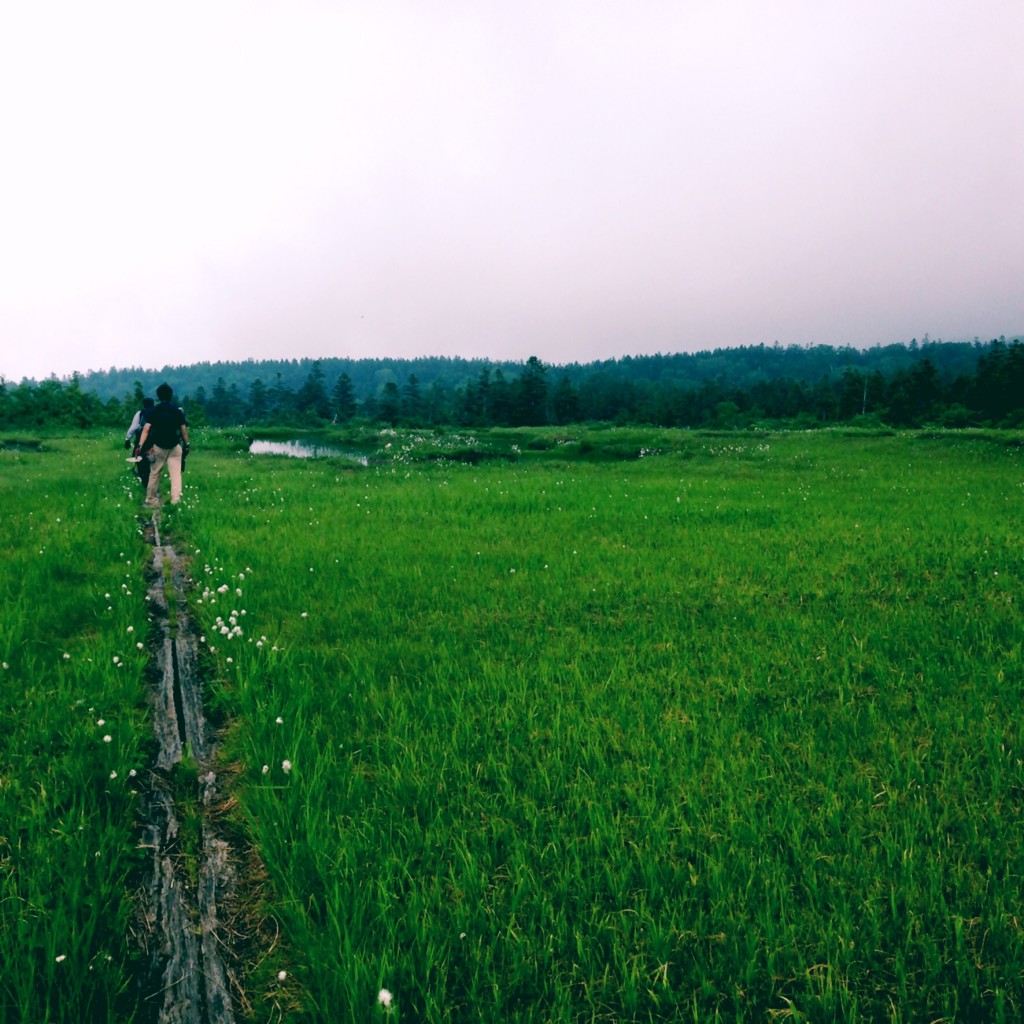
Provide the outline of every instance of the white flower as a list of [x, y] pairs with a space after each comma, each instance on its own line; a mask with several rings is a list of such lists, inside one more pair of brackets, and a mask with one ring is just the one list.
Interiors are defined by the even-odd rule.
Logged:
[[69, 653], [65, 652], [63, 654], [63, 659], [66, 660], [70, 660], [71, 656]]
[[282, 771], [286, 774], [290, 773], [292, 768], [292, 764], [290, 760], [286, 759], [282, 761]]
[[262, 774], [267, 774], [270, 770], [269, 765], [265, 764], [262, 767]]
[[284, 721], [282, 716], [278, 716], [276, 719], [276, 724], [281, 725], [282, 725]]
[[287, 977], [287, 972], [283, 970], [278, 972], [277, 978], [279, 982], [284, 982]]
[[134, 626], [131, 626], [127, 627], [127, 632], [130, 633], [134, 632]]
[[105, 719], [101, 718], [96, 721], [96, 722], [97, 727], [101, 727], [106, 724], [105, 723]]
[[117, 778], [117, 774], [116, 770], [112, 770], [109, 777], [112, 780]]
[[383, 987], [378, 994], [378, 1003], [386, 1009], [390, 1009], [393, 998], [392, 993]]
[[105, 734], [103, 737], [103, 742], [106, 743], [111, 743], [112, 741], [112, 736], [109, 734]]
[[63, 954], [56, 957], [55, 960], [56, 963], [61, 963], [66, 959], [66, 955], [63, 955]]

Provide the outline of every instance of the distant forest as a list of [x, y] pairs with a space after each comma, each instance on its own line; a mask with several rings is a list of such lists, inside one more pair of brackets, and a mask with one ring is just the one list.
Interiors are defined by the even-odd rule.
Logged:
[[719, 429], [784, 426], [811, 427], [843, 423], [900, 427], [1024, 426], [1024, 344], [1020, 338], [967, 342], [931, 342], [926, 339], [862, 350], [829, 346], [748, 346], [695, 353], [634, 356], [583, 364], [549, 365], [534, 357], [518, 363], [459, 358], [355, 359], [338, 358], [202, 363], [153, 371], [130, 367], [13, 384], [0, 378], [0, 429], [124, 425], [162, 380], [171, 384], [192, 425], [314, 427], [355, 421], [409, 427], [565, 425], [587, 421]]

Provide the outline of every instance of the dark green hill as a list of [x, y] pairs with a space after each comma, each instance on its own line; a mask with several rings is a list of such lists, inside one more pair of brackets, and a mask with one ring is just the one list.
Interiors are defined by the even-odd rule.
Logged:
[[352, 359], [341, 358], [205, 362], [146, 370], [137, 367], [91, 372], [63, 383], [55, 378], [13, 386], [0, 380], [0, 426], [81, 424], [127, 418], [162, 380], [170, 383], [194, 422], [218, 425], [316, 425], [328, 421], [364, 420], [415, 426], [515, 426], [600, 421], [668, 426], [730, 428], [788, 423], [809, 426], [857, 420], [897, 426], [1016, 426], [1024, 422], [1024, 347], [1019, 338], [968, 342], [934, 342], [926, 340], [861, 349], [831, 346], [743, 346], [698, 352], [627, 356], [588, 363], [546, 364], [534, 356], [525, 362], [443, 357]]

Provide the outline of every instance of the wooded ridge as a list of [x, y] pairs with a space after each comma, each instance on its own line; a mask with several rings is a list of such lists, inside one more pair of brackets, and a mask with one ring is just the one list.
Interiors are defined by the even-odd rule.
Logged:
[[292, 424], [303, 427], [357, 420], [415, 426], [525, 426], [600, 421], [686, 427], [739, 428], [787, 423], [809, 426], [856, 422], [901, 426], [1018, 426], [1024, 423], [1024, 345], [1020, 337], [968, 342], [930, 341], [861, 348], [828, 346], [745, 346], [701, 352], [631, 356], [587, 363], [547, 364], [535, 356], [523, 362], [443, 357], [354, 359], [340, 358], [210, 362], [148, 370], [138, 368], [112, 369], [13, 385], [0, 378], [0, 428], [126, 423], [159, 382], [169, 381], [193, 424], [230, 425]]

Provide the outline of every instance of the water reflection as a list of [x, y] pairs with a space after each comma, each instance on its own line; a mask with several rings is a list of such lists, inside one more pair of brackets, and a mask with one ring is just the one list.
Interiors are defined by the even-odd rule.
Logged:
[[253, 440], [250, 445], [249, 452], [255, 454], [281, 455], [298, 458], [320, 458], [333, 457], [342, 458], [368, 466], [368, 458], [363, 454], [343, 450], [333, 446], [298, 440], [283, 441]]

